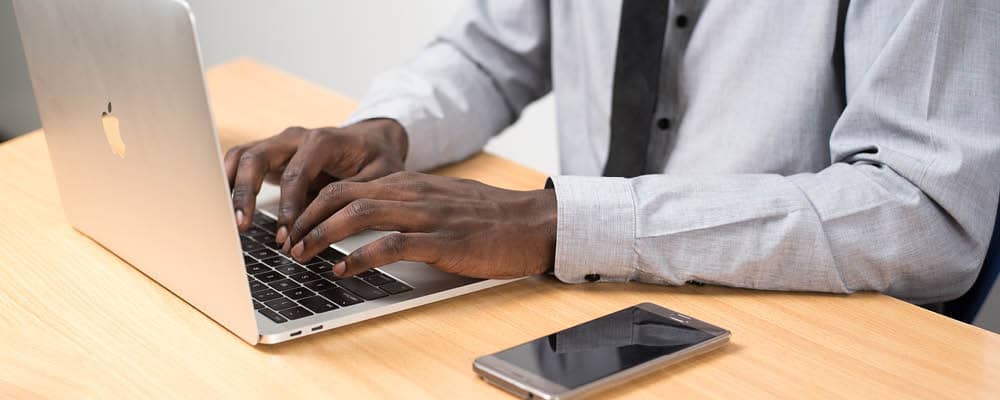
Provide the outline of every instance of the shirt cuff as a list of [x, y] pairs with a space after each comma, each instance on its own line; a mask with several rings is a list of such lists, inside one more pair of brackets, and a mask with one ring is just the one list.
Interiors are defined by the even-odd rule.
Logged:
[[555, 276], [565, 283], [575, 283], [599, 281], [621, 282], [630, 280], [634, 274], [637, 257], [635, 242], [636, 225], [634, 195], [630, 180], [623, 178], [566, 176], [550, 177], [556, 192], [557, 202], [557, 227], [555, 265]]

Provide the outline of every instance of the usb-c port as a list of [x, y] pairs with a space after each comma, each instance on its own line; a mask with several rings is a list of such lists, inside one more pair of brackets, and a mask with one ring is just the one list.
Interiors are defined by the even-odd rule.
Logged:
[[293, 332], [288, 336], [293, 337], [300, 335], [303, 332], [301, 331], [295, 331], [297, 332]]
[[319, 326], [314, 327], [310, 330], [313, 331], [314, 331], [314, 332], [319, 330], [323, 328], [323, 326], [321, 325]]

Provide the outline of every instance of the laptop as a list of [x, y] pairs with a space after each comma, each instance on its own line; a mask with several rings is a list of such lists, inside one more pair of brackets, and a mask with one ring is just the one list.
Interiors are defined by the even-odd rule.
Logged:
[[220, 148], [207, 99], [202, 65], [191, 10], [180, 0], [91, 0], [57, 1], [14, 0], [14, 6], [37, 103], [65, 214], [74, 228], [106, 248], [250, 344], [275, 344], [505, 283], [511, 280], [480, 280], [448, 274], [421, 263], [399, 262], [342, 280], [331, 274], [332, 264], [351, 251], [379, 237], [380, 233], [367, 232], [333, 245], [304, 266], [280, 253], [274, 243], [277, 189], [266, 185], [258, 198], [259, 210], [254, 216], [255, 227], [240, 235], [236, 226]]

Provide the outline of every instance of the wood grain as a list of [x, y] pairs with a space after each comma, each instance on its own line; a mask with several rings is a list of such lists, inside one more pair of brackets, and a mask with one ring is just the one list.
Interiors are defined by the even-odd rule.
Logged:
[[[714, 287], [661, 287], [634, 283], [566, 285], [549, 278], [535, 278], [403, 312], [276, 346], [249, 346], [119, 259], [68, 226], [62, 214], [42, 133], [36, 132], [0, 145], [0, 352], [0, 398], [381, 398], [511, 398], [477, 379], [470, 366], [474, 358], [643, 301], [651, 301], [733, 330], [732, 343], [722, 350], [652, 374], [605, 396], [635, 399], [688, 398], [995, 398], [1000, 391], [1000, 336], [882, 295], [866, 293], [849, 296], [749, 291]], [[212, 105], [224, 147], [274, 134], [289, 125], [318, 126], [338, 124], [356, 104], [351, 100], [255, 62], [240, 60], [213, 69], [207, 74]], [[517, 189], [540, 188], [545, 176], [495, 156], [482, 154], [437, 172]]]

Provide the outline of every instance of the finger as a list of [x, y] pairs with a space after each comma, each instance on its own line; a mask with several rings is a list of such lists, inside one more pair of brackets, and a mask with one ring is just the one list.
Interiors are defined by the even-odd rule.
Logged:
[[445, 243], [438, 235], [427, 233], [393, 233], [357, 249], [335, 265], [332, 272], [339, 276], [352, 276], [370, 269], [401, 261], [408, 261], [421, 262], [429, 264], [435, 264], [439, 258]]
[[256, 196], [259, 191], [265, 175], [270, 171], [277, 169], [287, 161], [292, 149], [280, 140], [265, 141], [242, 152], [239, 158], [233, 187], [232, 200], [238, 226], [241, 231], [250, 227], [253, 213], [255, 208]]
[[434, 228], [435, 222], [440, 220], [433, 206], [426, 203], [420, 203], [364, 199], [360, 199], [352, 202], [312, 229], [299, 242], [295, 243], [290, 252], [293, 257], [300, 262], [307, 261], [332, 244], [365, 230], [416, 232], [425, 232]]
[[[319, 154], [322, 150], [317, 140], [306, 138], [300, 145], [285, 167], [280, 179], [280, 195], [276, 236], [275, 241], [280, 244], [286, 241], [289, 226], [296, 220], [305, 206], [309, 189], [313, 180], [315, 180], [322, 170], [325, 156]], [[315, 137], [314, 132], [306, 135]]]
[[[297, 244], [310, 230], [353, 201], [360, 199], [368, 199], [398, 201], [409, 201], [416, 200], [416, 197], [395, 187], [368, 182], [334, 182], [325, 187], [298, 217], [289, 230], [286, 245]], [[286, 252], [291, 248], [284, 248]]]
[[230, 190], [232, 190], [238, 166], [239, 158], [246, 149], [256, 144], [256, 141], [242, 145], [234, 146], [227, 151], [224, 158], [224, 167], [226, 172]]

